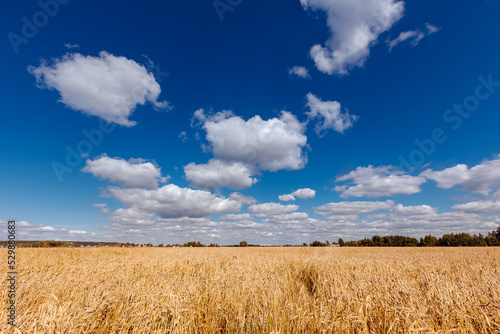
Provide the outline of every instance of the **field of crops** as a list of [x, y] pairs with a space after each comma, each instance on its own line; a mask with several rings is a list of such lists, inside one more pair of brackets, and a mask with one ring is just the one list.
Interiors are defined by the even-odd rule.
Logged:
[[[17, 321], [15, 329], [8, 325], [6, 306], [0, 310], [1, 333], [298, 333], [500, 333], [500, 248], [484, 248], [190, 248], [90, 248], [18, 249]], [[7, 284], [1, 290], [2, 305], [7, 305]], [[7, 254], [4, 248], [2, 266], [5, 273]]]

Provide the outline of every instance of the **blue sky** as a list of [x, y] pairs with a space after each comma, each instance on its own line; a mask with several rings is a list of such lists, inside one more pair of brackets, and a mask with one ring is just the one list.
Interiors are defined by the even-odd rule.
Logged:
[[180, 243], [195, 239], [206, 243], [233, 244], [242, 240], [262, 244], [301, 243], [316, 240], [356, 239], [374, 235], [402, 234], [416, 237], [460, 232], [487, 233], [500, 225], [500, 145], [498, 128], [500, 103], [499, 28], [499, 1], [462, 1], [451, 4], [433, 1], [359, 0], [243, 1], [97, 2], [89, 0], [44, 0], [27, 4], [5, 2], [0, 25], [3, 35], [0, 90], [1, 107], [0, 220], [17, 219], [20, 239], [102, 240], [162, 243]]

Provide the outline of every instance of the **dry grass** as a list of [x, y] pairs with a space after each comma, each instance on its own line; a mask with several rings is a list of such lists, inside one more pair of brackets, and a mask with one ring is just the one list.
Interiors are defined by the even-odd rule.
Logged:
[[[18, 249], [19, 266], [17, 332], [26, 333], [357, 333], [500, 333], [500, 248], [463, 248], [393, 249], [371, 248], [199, 248], [138, 248], [61, 249]], [[0, 311], [2, 333], [14, 332], [6, 322], [6, 311], [4, 306]], [[7, 294], [4, 287], [0, 295], [6, 306]], [[5, 260], [2, 264], [6, 273]]]

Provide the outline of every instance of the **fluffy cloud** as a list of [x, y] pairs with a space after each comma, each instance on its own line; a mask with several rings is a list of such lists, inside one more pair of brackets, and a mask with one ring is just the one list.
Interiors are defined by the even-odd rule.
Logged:
[[150, 213], [154, 213], [163, 218], [179, 218], [183, 217], [194, 218], [199, 218], [208, 216], [213, 214], [230, 213], [240, 211], [242, 204], [234, 199], [219, 197], [207, 191], [179, 187], [173, 184], [169, 184], [160, 188], [152, 190], [133, 188], [126, 188], [112, 187], [108, 188], [109, 195], [121, 201], [124, 205]]
[[308, 69], [302, 66], [294, 66], [293, 68], [289, 69], [289, 75], [294, 75], [298, 77], [306, 79], [310, 78], [310, 75]]
[[419, 29], [405, 32], [401, 32], [398, 37], [392, 40], [386, 40], [390, 51], [397, 45], [406, 41], [411, 41], [411, 46], [417, 46], [421, 40], [425, 37], [430, 35], [440, 30], [440, 29], [426, 22], [424, 29]]
[[84, 172], [92, 173], [93, 175], [102, 179], [107, 179], [111, 181], [120, 183], [128, 187], [150, 189], [156, 188], [159, 182], [166, 182], [167, 178], [161, 176], [161, 169], [153, 163], [140, 159], [129, 159], [128, 161], [118, 158], [111, 158], [105, 155], [104, 155], [94, 160], [86, 160], [86, 166], [81, 170]]
[[252, 167], [249, 166], [240, 162], [226, 162], [216, 159], [212, 159], [206, 164], [199, 164], [191, 163], [184, 167], [185, 176], [190, 181], [192, 186], [203, 189], [212, 190], [220, 187], [225, 186], [231, 189], [238, 190], [250, 187], [257, 182], [257, 179], [251, 177], [255, 172]]
[[408, 216], [431, 215], [437, 213], [437, 209], [432, 207], [428, 205], [410, 206], [404, 206], [400, 204], [398, 204], [391, 208], [390, 213], [393, 214], [401, 216]]
[[321, 10], [327, 12], [327, 22], [331, 35], [325, 46], [315, 45], [310, 49], [310, 54], [319, 70], [325, 73], [342, 75], [347, 74], [353, 67], [362, 67], [369, 55], [370, 47], [376, 43], [380, 34], [390, 29], [403, 15], [404, 5], [403, 1], [387, 0], [300, 0], [304, 9]]
[[78, 110], [86, 114], [99, 117], [107, 121], [129, 127], [135, 125], [129, 118], [137, 105], [143, 105], [147, 102], [151, 103], [157, 108], [168, 108], [167, 102], [158, 101], [161, 90], [152, 73], [148, 72], [144, 66], [124, 57], [117, 57], [102, 50], [98, 57], [87, 56], [77, 53], [69, 53], [49, 64], [45, 61], [38, 67], [29, 66], [28, 71], [36, 77], [40, 87], [57, 90], [60, 94], [60, 102], [73, 109]]
[[236, 192], [234, 193], [232, 193], [229, 197], [230, 199], [238, 202], [242, 204], [246, 204], [248, 205], [252, 204], [257, 203], [257, 201], [254, 197], [248, 196], [246, 196], [240, 193]]
[[295, 191], [291, 194], [294, 196], [301, 199], [310, 199], [315, 197], [316, 193], [316, 191], [312, 189], [308, 188], [303, 188]]
[[277, 203], [270, 202], [272, 203], [266, 203], [253, 205], [247, 208], [249, 212], [254, 214], [259, 217], [272, 216], [284, 214], [293, 212], [299, 209], [299, 205], [284, 205]]
[[387, 210], [394, 206], [394, 202], [390, 200], [384, 202], [378, 201], [374, 202], [364, 201], [342, 202], [332, 203], [325, 204], [319, 207], [314, 207], [314, 212], [319, 215], [327, 217], [329, 219], [328, 217], [340, 215], [355, 215], [374, 212], [382, 210]]
[[315, 128], [316, 133], [321, 137], [325, 135], [328, 130], [332, 129], [337, 132], [342, 133], [346, 130], [352, 127], [354, 122], [358, 119], [358, 116], [352, 115], [349, 114], [348, 109], [342, 114], [340, 102], [334, 101], [323, 101], [311, 93], [307, 93], [307, 102], [306, 106], [310, 109], [306, 113], [311, 120], [318, 119]]
[[353, 171], [336, 179], [337, 182], [351, 180], [356, 185], [348, 186], [336, 186], [335, 190], [341, 192], [341, 197], [345, 198], [354, 197], [378, 197], [391, 196], [400, 194], [407, 195], [421, 192], [420, 185], [426, 182], [425, 176], [418, 176], [402, 175], [402, 173], [391, 166], [383, 166], [375, 168], [371, 165], [367, 167], [359, 167]]
[[500, 188], [500, 156], [496, 156], [494, 160], [485, 160], [482, 163], [470, 168], [464, 164], [459, 164], [453, 167], [445, 169], [441, 171], [434, 171], [429, 169], [420, 174], [437, 182], [438, 187], [448, 189], [458, 185], [463, 186], [465, 190], [486, 195], [490, 194], [491, 192]]
[[451, 208], [459, 212], [480, 213], [500, 213], [500, 201], [484, 200], [486, 201], [478, 201], [455, 205]]
[[493, 191], [500, 188], [500, 156], [496, 156], [494, 160], [486, 160], [481, 163], [480, 164], [470, 168], [466, 165], [460, 164], [450, 168], [445, 169], [441, 171], [434, 171], [430, 169], [424, 171], [421, 175], [437, 182], [439, 188], [448, 189], [458, 185], [463, 186], [465, 190], [482, 194], [487, 195]]
[[278, 197], [280, 201], [294, 201], [295, 199], [295, 197], [291, 194], [286, 194], [282, 195], [279, 195]]
[[304, 189], [299, 189], [290, 194], [280, 195], [279, 196], [279, 200], [282, 201], [293, 201], [297, 198], [296, 197], [304, 200], [314, 198], [316, 193], [316, 191], [312, 189], [308, 188], [302, 188]]
[[148, 226], [152, 225], [156, 222], [156, 218], [154, 214], [146, 212], [136, 208], [122, 208], [113, 212], [108, 220], [114, 224], [118, 224], [124, 226]]
[[249, 165], [253, 165], [260, 170], [275, 171], [283, 169], [294, 170], [303, 168], [307, 162], [307, 158], [302, 150], [307, 144], [307, 138], [304, 134], [305, 126], [299, 122], [295, 116], [289, 112], [282, 111], [281, 117], [264, 120], [258, 115], [246, 121], [227, 111], [208, 116], [204, 114], [203, 110], [198, 110], [193, 119], [199, 121], [206, 132], [206, 138], [210, 144], [208, 148], [218, 160], [230, 162], [238, 162]]

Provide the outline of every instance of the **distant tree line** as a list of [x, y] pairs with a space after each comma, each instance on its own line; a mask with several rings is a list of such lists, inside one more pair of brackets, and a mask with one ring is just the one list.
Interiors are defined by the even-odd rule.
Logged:
[[163, 244], [159, 244], [158, 247], [221, 247], [217, 244], [212, 243], [208, 245], [206, 245], [204, 244], [199, 241], [192, 241], [182, 244], [174, 244], [172, 245], [168, 244], [164, 246]]
[[[462, 246], [466, 247], [483, 246], [500, 246], [500, 227], [498, 227], [496, 231], [489, 232], [486, 236], [479, 234], [460, 233], [456, 234], [445, 234], [439, 238], [429, 235], [419, 239], [410, 237], [397, 235], [393, 236], [374, 236], [371, 238], [365, 238], [360, 240], [344, 242], [341, 238], [338, 241], [338, 245], [342, 247], [421, 247], [448, 246], [455, 247]], [[326, 244], [318, 245], [316, 241], [309, 246], [322, 246]]]
[[38, 241], [31, 244], [27, 244], [25, 247], [43, 248], [52, 247], [68, 247], [69, 245], [69, 243], [62, 241], [47, 240], [45, 241]]
[[[328, 240], [324, 243], [320, 241], [317, 241], [317, 240], [309, 244], [310, 247], [325, 247], [330, 246], [330, 244]], [[303, 243], [303, 246], [309, 246], [305, 243]]]

